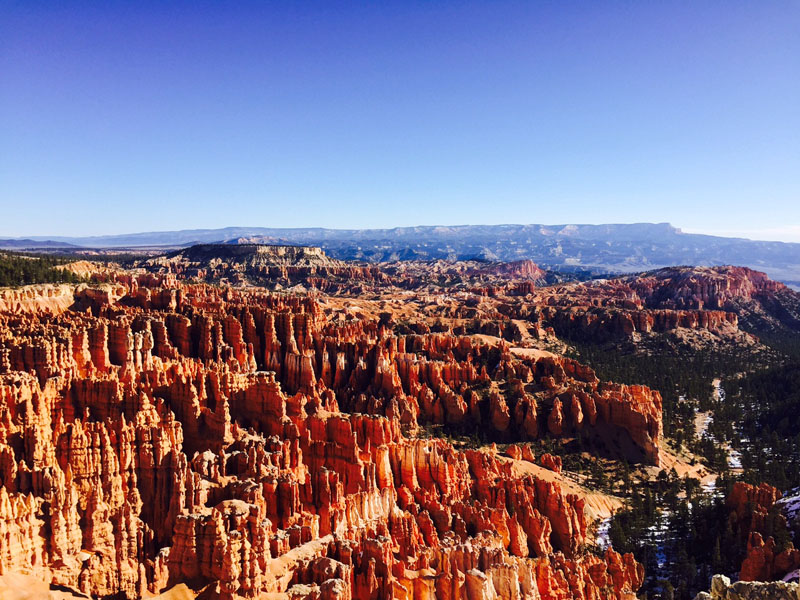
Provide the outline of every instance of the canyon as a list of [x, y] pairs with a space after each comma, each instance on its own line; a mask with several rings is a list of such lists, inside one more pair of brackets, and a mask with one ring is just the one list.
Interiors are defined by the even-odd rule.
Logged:
[[[604, 445], [618, 458], [658, 469], [665, 451], [662, 396], [648, 387], [601, 380], [589, 366], [563, 354], [568, 336], [635, 340], [690, 330], [721, 343], [759, 345], [758, 337], [738, 326], [756, 313], [781, 328], [795, 327], [795, 292], [749, 269], [674, 270], [621, 279], [547, 284], [547, 273], [529, 260], [512, 263], [421, 261], [372, 265], [345, 263], [314, 249], [247, 245], [222, 248], [205, 246], [147, 260], [129, 268], [75, 266], [93, 281], [75, 285], [39, 285], [0, 292], [0, 578], [22, 574], [72, 593], [99, 598], [145, 598], [167, 593], [214, 598], [426, 598], [633, 599], [644, 581], [644, 569], [632, 555], [594, 549], [594, 525], [621, 505], [618, 498], [596, 494], [585, 480], [568, 479], [560, 457], [542, 451], [534, 442], [582, 437]], [[758, 534], [759, 516], [778, 499], [773, 492], [741, 488], [731, 503], [733, 513], [753, 521], [746, 572], [769, 577], [798, 556], [766, 556], [770, 546]], [[764, 509], [745, 512], [754, 501]]]

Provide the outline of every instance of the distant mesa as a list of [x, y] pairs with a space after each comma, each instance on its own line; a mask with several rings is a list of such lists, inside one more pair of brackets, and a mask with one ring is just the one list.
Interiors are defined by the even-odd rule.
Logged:
[[277, 289], [306, 283], [309, 278], [328, 278], [343, 274], [347, 269], [346, 263], [330, 258], [321, 248], [313, 246], [277, 245], [250, 243], [215, 243], [211, 244], [198, 244], [163, 255], [150, 258], [139, 263], [138, 267], [155, 274], [206, 282], [239, 285], [259, 285]]
[[304, 266], [329, 266], [340, 262], [329, 258], [320, 247], [270, 244], [237, 241], [232, 243], [197, 244], [185, 249], [167, 255], [167, 259], [180, 258], [189, 260], [206, 261], [214, 259], [225, 259], [256, 264]]
[[230, 245], [246, 245], [250, 244], [271, 245], [280, 245], [280, 240], [271, 236], [249, 236], [245, 237], [239, 237], [226, 239], [220, 243]]

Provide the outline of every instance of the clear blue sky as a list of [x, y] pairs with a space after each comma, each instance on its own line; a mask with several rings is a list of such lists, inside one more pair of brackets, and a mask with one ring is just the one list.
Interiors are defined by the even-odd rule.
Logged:
[[321, 2], [249, 3], [47, 2], [0, 2], [0, 236], [97, 234], [236, 225], [269, 226], [383, 227], [423, 224], [669, 222], [686, 230], [800, 241], [800, 1], [642, 2]]

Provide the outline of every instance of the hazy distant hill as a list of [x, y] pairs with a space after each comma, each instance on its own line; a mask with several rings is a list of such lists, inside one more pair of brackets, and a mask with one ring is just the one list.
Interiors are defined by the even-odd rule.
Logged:
[[0, 249], [11, 250], [51, 249], [60, 248], [75, 248], [74, 244], [58, 241], [52, 241], [49, 239], [39, 240], [41, 239], [0, 239]]
[[796, 285], [800, 284], [800, 244], [751, 240], [684, 233], [668, 224], [632, 224], [584, 225], [487, 225], [403, 227], [390, 229], [345, 230], [314, 228], [283, 229], [277, 228], [245, 227], [157, 232], [79, 238], [55, 237], [34, 239], [69, 243], [87, 247], [179, 246], [202, 242], [246, 242], [320, 245], [332, 258], [374, 261], [419, 258], [481, 258], [506, 261], [529, 258], [547, 267], [629, 272], [673, 265], [715, 265], [732, 264], [746, 266], [767, 272], [770, 276]]

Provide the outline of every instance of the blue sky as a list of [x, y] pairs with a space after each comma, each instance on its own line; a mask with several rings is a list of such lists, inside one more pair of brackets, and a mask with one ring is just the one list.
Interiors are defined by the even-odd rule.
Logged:
[[800, 242], [800, 1], [765, 2], [487, 2], [241, 3], [1, 2], [0, 15], [0, 236], [100, 234], [237, 225], [268, 226], [382, 227], [427, 224], [668, 222], [691, 231]]

